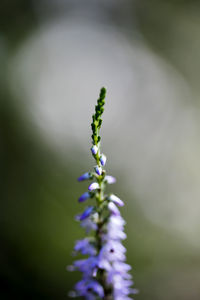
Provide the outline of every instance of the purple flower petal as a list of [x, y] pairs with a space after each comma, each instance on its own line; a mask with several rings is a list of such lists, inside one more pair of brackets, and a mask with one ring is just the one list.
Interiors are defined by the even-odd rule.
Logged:
[[111, 239], [116, 240], [116, 241], [123, 240], [127, 238], [127, 235], [122, 231], [124, 230], [117, 229], [111, 228], [113, 229], [110, 229], [108, 233], [104, 236], [104, 239], [108, 241]]
[[120, 216], [116, 216], [112, 215], [109, 220], [109, 224], [111, 227], [111, 225], [116, 228], [123, 228], [123, 227], [126, 223], [124, 219]]
[[87, 217], [85, 220], [84, 218], [80, 225], [85, 229], [87, 234], [92, 230], [97, 230], [97, 224], [93, 222], [90, 218]]
[[75, 268], [76, 268], [80, 271], [84, 273], [88, 276], [91, 276], [93, 274], [94, 268], [95, 270], [98, 264], [98, 258], [93, 256], [91, 257], [90, 257], [86, 259], [76, 260], [74, 263]]
[[79, 295], [85, 298], [86, 299], [91, 300], [95, 300], [97, 295], [99, 297], [97, 298], [103, 299], [104, 295], [104, 290], [100, 283], [93, 279], [84, 279], [80, 281], [75, 285], [75, 288]]
[[112, 194], [112, 195], [109, 196], [108, 199], [109, 200], [113, 202], [119, 206], [124, 206], [124, 202], [119, 198], [116, 196]]
[[113, 215], [118, 216], [120, 215], [120, 212], [116, 205], [112, 202], [109, 202], [108, 207], [108, 208]]
[[107, 271], [110, 271], [112, 268], [111, 264], [108, 262], [107, 258], [99, 257], [100, 258], [98, 263], [98, 267], [101, 269], [103, 269]]
[[117, 241], [122, 240], [126, 238], [126, 235], [123, 230], [124, 228], [125, 221], [123, 219], [120, 215], [111, 215], [109, 219], [109, 221], [107, 225], [107, 232], [104, 236], [103, 239], [107, 241], [110, 241], [110, 239]]
[[112, 176], [108, 175], [105, 176], [105, 180], [108, 184], [112, 184], [116, 182], [116, 178]]
[[125, 254], [124, 254], [126, 250], [119, 241], [115, 241], [111, 240], [104, 245], [100, 251], [99, 258], [103, 260], [104, 259], [108, 260], [109, 262], [113, 262], [117, 260], [124, 261], [126, 257], [125, 258]]
[[99, 297], [103, 299], [104, 295], [104, 291], [102, 286], [96, 281], [93, 280], [93, 282], [92, 280], [88, 286], [88, 289], [92, 289], [94, 293], [98, 295]]
[[91, 244], [89, 239], [88, 238], [84, 238], [84, 239], [76, 241], [76, 243], [74, 249], [75, 251], [80, 252], [84, 255], [88, 255], [87, 254], [92, 256], [96, 255], [96, 251], [95, 247]]
[[113, 263], [113, 269], [117, 272], [118, 272], [122, 273], [127, 272], [131, 270], [131, 266], [123, 262], [117, 261]]

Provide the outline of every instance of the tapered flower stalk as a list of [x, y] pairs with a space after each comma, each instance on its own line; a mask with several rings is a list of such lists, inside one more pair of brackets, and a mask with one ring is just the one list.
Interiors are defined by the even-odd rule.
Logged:
[[127, 237], [124, 231], [125, 222], [120, 213], [118, 208], [124, 205], [124, 201], [112, 194], [106, 194], [105, 190], [107, 185], [115, 183], [116, 179], [110, 175], [106, 175], [105, 165], [106, 163], [106, 156], [100, 150], [100, 143], [101, 139], [99, 133], [102, 122], [101, 116], [103, 115], [106, 93], [106, 89], [102, 88], [95, 108], [95, 112], [91, 126], [92, 128], [92, 143], [91, 152], [96, 162], [96, 166], [94, 167], [94, 171], [85, 173], [78, 178], [79, 181], [92, 180], [88, 187], [88, 191], [82, 194], [79, 199], [79, 202], [84, 202], [91, 199], [92, 205], [86, 207], [84, 211], [76, 217], [86, 232], [86, 237], [81, 240], [76, 241], [74, 249], [74, 254], [79, 254], [88, 256], [83, 259], [76, 260], [73, 265], [68, 268], [70, 271], [79, 270], [82, 274], [82, 279], [74, 286], [74, 290], [69, 294], [74, 297], [82, 297], [89, 300], [101, 299], [110, 300], [125, 300], [132, 299], [128, 296], [137, 292], [135, 289], [131, 288], [133, 282], [129, 273], [131, 267], [125, 263], [126, 257], [126, 250], [121, 241]]

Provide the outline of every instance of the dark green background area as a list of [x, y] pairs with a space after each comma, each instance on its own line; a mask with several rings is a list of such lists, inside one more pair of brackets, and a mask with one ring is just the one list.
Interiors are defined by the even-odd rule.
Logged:
[[[36, 1], [20, 0], [11, 1], [1, 0], [0, 7], [0, 37], [6, 44], [5, 54], [0, 53], [0, 159], [1, 173], [0, 188], [1, 192], [0, 209], [0, 266], [1, 286], [0, 299], [68, 299], [67, 293], [79, 278], [79, 274], [66, 272], [66, 266], [72, 262], [71, 254], [75, 240], [83, 236], [83, 231], [75, 221], [74, 216], [83, 209], [77, 204], [77, 199], [87, 185], [77, 183], [76, 178], [93, 163], [92, 159], [76, 149], [67, 152], [64, 162], [45, 142], [9, 89], [9, 79], [5, 75], [9, 61], [20, 46], [32, 32], [42, 25], [42, 21], [50, 20], [60, 13], [53, 9], [51, 5], [46, 4], [44, 16], [37, 18]], [[134, 209], [129, 209], [126, 205], [122, 212], [127, 222], [126, 231], [128, 238], [125, 244], [128, 250], [127, 255], [128, 261], [133, 267], [132, 273], [135, 280], [135, 285], [141, 293], [134, 298], [140, 300], [173, 300], [177, 299], [186, 300], [195, 300], [200, 299], [200, 257], [198, 251], [191, 247], [175, 233], [170, 233], [148, 221], [138, 205], [136, 199], [131, 199]], [[199, 60], [191, 59], [189, 55], [190, 46], [183, 46], [192, 40], [192, 31], [194, 27], [199, 34], [200, 26], [200, 5], [198, 1], [187, 1], [139, 0], [137, 1], [125, 1], [121, 8], [110, 5], [107, 12], [113, 19], [122, 32], [128, 25], [129, 35], [134, 35], [134, 27], [136, 23], [145, 40], [154, 51], [175, 66], [193, 86], [195, 93], [199, 93]], [[130, 200], [132, 194], [123, 188], [123, 179], [118, 171], [119, 185], [113, 187], [114, 192], [121, 194], [124, 199]], [[200, 47], [200, 40], [198, 45], [192, 48], [197, 58]], [[71, 2], [66, 1], [66, 15]], [[126, 22], [128, 17], [130, 22]]]

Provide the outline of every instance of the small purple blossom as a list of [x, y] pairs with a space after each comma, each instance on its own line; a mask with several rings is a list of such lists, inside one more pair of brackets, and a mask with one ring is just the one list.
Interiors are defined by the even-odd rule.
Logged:
[[102, 168], [98, 166], [96, 166], [95, 169], [96, 174], [101, 175], [102, 173]]
[[126, 248], [118, 241], [111, 240], [106, 243], [105, 244], [102, 248], [99, 255], [100, 259], [105, 259], [109, 261], [110, 262], [116, 261], [121, 260], [119, 261], [124, 261], [126, 257], [125, 256]]
[[112, 277], [112, 281], [114, 288], [114, 290], [113, 295], [114, 293], [114, 299], [127, 299], [127, 297], [131, 292], [130, 286], [134, 283], [133, 282], [132, 280], [124, 280], [119, 272], [118, 274], [114, 274]]
[[74, 267], [78, 270], [83, 273], [83, 277], [85, 278], [92, 277], [93, 275], [94, 270], [97, 268], [98, 264], [98, 257], [94, 256], [92, 256], [86, 259], [76, 260], [74, 263]]
[[88, 238], [83, 238], [85, 239], [79, 240], [77, 241], [75, 245], [74, 249], [76, 252], [80, 252], [84, 255], [89, 255], [93, 256], [96, 255], [96, 251], [97, 252], [94, 246], [94, 244], [93, 246]]
[[97, 230], [97, 226], [96, 221], [95, 221], [98, 215], [97, 213], [93, 213], [91, 216], [91, 212], [92, 214], [94, 207], [92, 206], [88, 206], [82, 214], [78, 214], [75, 218], [75, 220], [82, 222], [80, 224], [85, 230], [87, 235], [90, 231], [94, 230]]
[[100, 159], [101, 165], [104, 166], [105, 166], [107, 158], [106, 157], [104, 154], [101, 154]]
[[116, 205], [112, 202], [109, 202], [108, 204], [108, 208], [111, 213], [116, 216], [119, 216], [120, 214], [120, 212]]
[[97, 224], [92, 220], [90, 219], [92, 218], [86, 218], [85, 220], [84, 218], [82, 222], [81, 220], [81, 225], [80, 223], [81, 227], [83, 227], [85, 230], [87, 235], [88, 234], [90, 233], [88, 232], [95, 231], [97, 230]]
[[94, 182], [90, 184], [88, 188], [89, 191], [93, 191], [94, 190], [99, 189], [99, 184], [96, 182]]
[[95, 145], [93, 145], [91, 149], [92, 154], [95, 155], [98, 153], [98, 147]]
[[[121, 272], [121, 273], [123, 272], [124, 274], [129, 271], [131, 270], [131, 266], [125, 263], [120, 261], [117, 261], [113, 263], [113, 270], [116, 272]], [[130, 280], [130, 277], [129, 278]]]
[[101, 285], [95, 280], [93, 280], [83, 279], [76, 284], [75, 288], [78, 295], [79, 296], [85, 297], [85, 299], [92, 300], [96, 300], [96, 298], [97, 296], [103, 299], [104, 295], [104, 291]]
[[124, 202], [119, 198], [115, 195], [113, 194], [112, 194], [108, 197], [108, 200], [113, 202], [119, 206], [124, 206]]
[[79, 202], [83, 202], [87, 200], [87, 199], [91, 197], [91, 194], [88, 192], [86, 192], [82, 194], [79, 198]]
[[83, 174], [78, 178], [78, 181], [83, 181], [89, 179], [93, 178], [92, 177], [91, 173], [89, 172], [87, 172]]
[[125, 222], [123, 218], [119, 215], [111, 215], [109, 219], [109, 221], [107, 225], [107, 233], [104, 237], [105, 240], [109, 241], [110, 239], [115, 240], [122, 240], [126, 239], [126, 235], [124, 232], [124, 228]]
[[114, 184], [116, 182], [116, 178], [112, 176], [108, 175], [105, 176], [105, 181], [109, 184]]
[[86, 208], [84, 212], [80, 215], [79, 220], [82, 221], [87, 218], [89, 217], [92, 212], [94, 208], [93, 206], [90, 206]]

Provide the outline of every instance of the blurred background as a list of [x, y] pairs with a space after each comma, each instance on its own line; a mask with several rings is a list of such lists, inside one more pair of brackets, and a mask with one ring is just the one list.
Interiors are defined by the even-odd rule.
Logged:
[[73, 217], [83, 210], [83, 206], [77, 203], [77, 197], [87, 189], [87, 184], [78, 184], [76, 180], [79, 175], [93, 169], [94, 161], [90, 154], [91, 118], [100, 88], [105, 85], [108, 91], [102, 129], [102, 150], [108, 157], [107, 170], [119, 181], [111, 190], [127, 203], [121, 211], [127, 222], [126, 231], [128, 238], [126, 242], [128, 262], [131, 266], [136, 286], [141, 292], [134, 299], [151, 300], [200, 299], [200, 155], [200, 83], [200, 2], [196, 0], [84, 0], [0, 0], [0, 148], [1, 170], [0, 231], [1, 299], [68, 299], [67, 293], [79, 278], [79, 274], [66, 272], [66, 266], [72, 262], [71, 254], [75, 240], [85, 235]]

